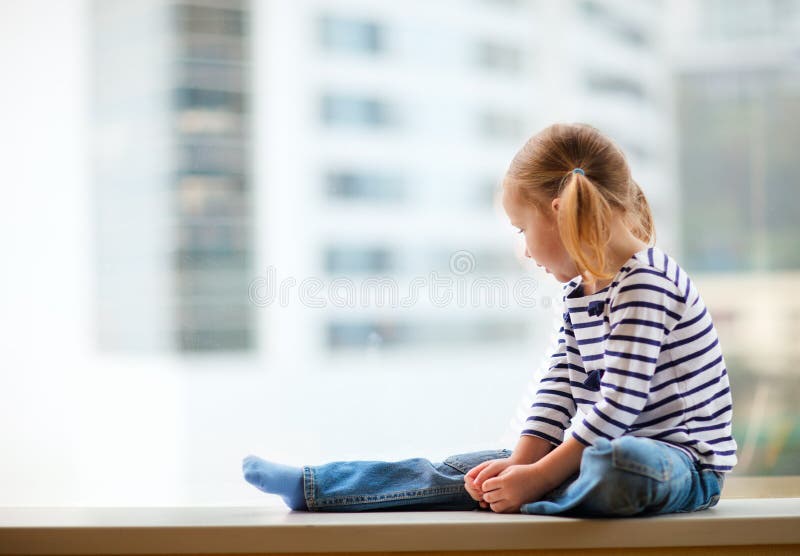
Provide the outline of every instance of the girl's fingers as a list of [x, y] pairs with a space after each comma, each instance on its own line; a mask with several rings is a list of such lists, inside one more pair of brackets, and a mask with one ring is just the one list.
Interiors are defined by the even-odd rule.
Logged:
[[482, 493], [481, 491], [470, 486], [468, 481], [465, 481], [465, 488], [468, 493], [474, 500], [478, 501], [482, 501]]
[[480, 487], [486, 479], [493, 477], [502, 469], [502, 463], [495, 461], [493, 461], [480, 472], [475, 479], [475, 483]]
[[499, 482], [500, 482], [498, 478], [490, 478], [483, 483], [482, 488], [484, 493], [495, 490], [500, 487]]
[[482, 463], [471, 469], [466, 475], [468, 477], [474, 480], [480, 471], [481, 471], [493, 461], [493, 460], [482, 462]]
[[497, 508], [501, 508], [507, 505], [507, 501], [501, 493], [494, 492], [484, 496], [484, 501], [489, 504], [493, 511], [498, 511]]
[[483, 501], [483, 493], [480, 488], [475, 485], [469, 477], [465, 477], [464, 481], [464, 485], [465, 489], [472, 498], [477, 501]]

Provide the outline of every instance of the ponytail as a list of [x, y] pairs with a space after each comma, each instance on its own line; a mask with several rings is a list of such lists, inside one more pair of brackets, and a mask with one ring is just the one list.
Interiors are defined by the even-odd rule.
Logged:
[[655, 244], [655, 227], [653, 218], [649, 204], [645, 196], [638, 183], [631, 179], [631, 184], [633, 192], [633, 206], [631, 210], [633, 218], [633, 222], [629, 222], [629, 228], [636, 238], [650, 245]]
[[571, 172], [566, 178], [566, 184], [560, 196], [561, 202], [557, 224], [562, 241], [567, 251], [575, 262], [578, 269], [587, 281], [610, 278], [614, 276], [605, 272], [606, 260], [605, 248], [610, 239], [610, 220], [612, 216], [611, 206], [598, 189], [595, 183], [584, 175], [577, 172]]

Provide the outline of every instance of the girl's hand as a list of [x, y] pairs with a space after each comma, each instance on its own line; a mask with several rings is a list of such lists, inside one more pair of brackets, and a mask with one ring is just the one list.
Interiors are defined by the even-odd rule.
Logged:
[[514, 464], [511, 458], [505, 458], [485, 461], [470, 470], [465, 476], [465, 488], [472, 498], [479, 502], [481, 508], [488, 509], [490, 505], [484, 500], [482, 486], [484, 481], [489, 478], [493, 477], [505, 469]]
[[509, 513], [518, 512], [522, 504], [539, 500], [545, 494], [555, 488], [542, 474], [536, 464], [529, 465], [510, 465], [495, 477], [486, 480], [483, 484], [483, 501], [488, 504], [492, 511], [499, 513]]

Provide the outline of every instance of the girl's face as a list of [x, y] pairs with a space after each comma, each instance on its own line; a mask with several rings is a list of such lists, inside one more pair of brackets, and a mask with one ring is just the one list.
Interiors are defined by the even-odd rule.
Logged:
[[556, 198], [547, 208], [545, 213], [535, 205], [523, 199], [515, 187], [504, 184], [502, 200], [503, 207], [512, 225], [519, 229], [524, 235], [526, 248], [525, 256], [534, 259], [538, 266], [543, 267], [560, 282], [566, 282], [580, 273], [565, 248], [562, 242], [558, 231], [556, 219], [560, 199]]

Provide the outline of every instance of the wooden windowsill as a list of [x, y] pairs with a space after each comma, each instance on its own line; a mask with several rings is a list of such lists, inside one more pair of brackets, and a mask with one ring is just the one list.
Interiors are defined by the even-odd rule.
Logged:
[[[652, 550], [682, 547], [732, 548], [756, 546], [800, 551], [800, 492], [800, 478], [764, 478], [730, 477], [726, 483], [722, 498], [716, 507], [696, 513], [625, 519], [588, 519], [519, 515], [500, 515], [487, 512], [373, 512], [344, 514], [293, 512], [271, 509], [223, 507], [151, 508], [0, 508], [0, 554], [241, 554], [312, 553], [477, 551], [481, 552], [607, 549], [613, 554], [635, 547], [648, 547]], [[770, 497], [741, 497], [754, 493], [770, 493]]]
[[800, 475], [796, 476], [775, 476], [771, 477], [753, 476], [731, 476], [726, 479], [722, 494], [722, 499], [741, 498], [800, 498]]

